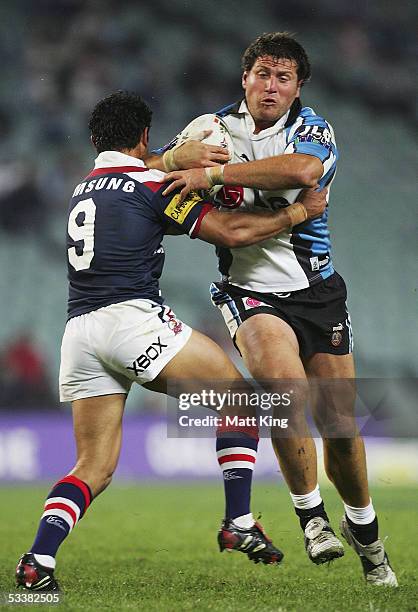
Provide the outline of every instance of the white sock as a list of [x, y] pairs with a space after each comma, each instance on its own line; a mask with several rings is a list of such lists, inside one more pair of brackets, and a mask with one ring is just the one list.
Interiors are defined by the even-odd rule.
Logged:
[[243, 515], [239, 517], [234, 518], [233, 521], [234, 524], [241, 529], [248, 529], [252, 527], [255, 523], [252, 513], [248, 513], [250, 514]]
[[56, 563], [56, 562], [55, 558], [49, 555], [34, 554], [35, 560], [40, 564], [45, 567], [49, 569], [55, 569]]
[[314, 490], [309, 493], [301, 495], [294, 494], [290, 492], [291, 497], [295, 508], [302, 509], [310, 509], [315, 507], [321, 504], [322, 500], [319, 489], [319, 485], [317, 485]]
[[364, 525], [369, 524], [375, 519], [376, 515], [373, 506], [371, 498], [369, 503], [367, 507], [359, 508], [350, 506], [344, 503], [344, 507], [346, 516], [355, 524]]

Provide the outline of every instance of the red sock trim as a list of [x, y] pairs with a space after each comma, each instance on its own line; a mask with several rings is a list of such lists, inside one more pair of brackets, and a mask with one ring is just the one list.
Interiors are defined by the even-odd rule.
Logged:
[[239, 433], [244, 434], [254, 439], [258, 442], [259, 440], [259, 430], [258, 426], [249, 426], [227, 425], [222, 424], [217, 427], [216, 434], [217, 435], [225, 433]]
[[234, 461], [244, 461], [248, 462], [253, 463], [255, 464], [256, 460], [256, 458], [251, 455], [245, 454], [240, 454], [232, 453], [229, 455], [225, 455], [221, 457], [218, 458], [218, 462], [221, 466], [224, 463]]
[[61, 483], [69, 483], [74, 485], [78, 487], [82, 491], [84, 498], [85, 502], [85, 506], [83, 514], [85, 513], [90, 504], [92, 500], [90, 489], [82, 480], [73, 475], [68, 475], [57, 482], [55, 485], [56, 486]]
[[73, 527], [75, 526], [77, 522], [77, 518], [76, 514], [73, 509], [66, 504], [59, 502], [54, 502], [52, 503], [47, 503], [45, 506], [45, 511], [51, 509], [61, 509], [67, 512], [71, 517], [73, 521]]

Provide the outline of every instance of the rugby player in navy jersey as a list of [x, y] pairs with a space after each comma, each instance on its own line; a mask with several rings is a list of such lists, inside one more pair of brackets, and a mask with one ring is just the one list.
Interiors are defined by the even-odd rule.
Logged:
[[[305, 219], [322, 214], [326, 204], [325, 195], [308, 189], [297, 202], [286, 210], [256, 214], [244, 212], [230, 214], [220, 211], [195, 193], [181, 201], [178, 194], [163, 195], [162, 172], [148, 169], [142, 160], [147, 153], [151, 111], [139, 96], [118, 91], [99, 102], [93, 111], [89, 124], [93, 144], [98, 154], [93, 171], [75, 187], [69, 208], [67, 245], [69, 286], [68, 317], [61, 348], [60, 399], [72, 402], [77, 459], [74, 469], [57, 482], [48, 495], [35, 539], [28, 552], [20, 558], [16, 572], [17, 585], [33, 590], [57, 590], [58, 585], [54, 575], [55, 557], [59, 547], [85, 513], [91, 503], [110, 483], [120, 452], [122, 419], [126, 398], [133, 381], [155, 391], [166, 393], [170, 381], [176, 381], [177, 394], [194, 390], [204, 383], [214, 390], [234, 390], [234, 383], [241, 392], [247, 387], [236, 367], [216, 343], [179, 320], [160, 294], [159, 281], [164, 261], [163, 238], [166, 233], [184, 234], [224, 247], [235, 248], [266, 239]], [[241, 550], [254, 562], [279, 563], [283, 556], [254, 521], [250, 512], [251, 477], [257, 453], [258, 427], [227, 427], [222, 423], [217, 432], [217, 454], [222, 470], [234, 471], [235, 477], [225, 481], [226, 519], [218, 537], [220, 548]]]
[[[316, 450], [304, 414], [308, 391], [307, 379], [340, 379], [339, 384], [324, 386], [311, 402], [313, 415], [323, 439], [325, 469], [343, 500], [345, 513], [341, 523], [341, 533], [360, 558], [367, 584], [397, 586], [397, 581], [378, 534], [378, 522], [369, 494], [364, 444], [354, 421], [355, 388], [351, 381], [355, 376], [352, 348], [351, 322], [346, 306], [346, 285], [332, 265], [326, 209], [320, 218], [309, 220], [266, 241], [240, 249], [222, 248], [217, 250], [222, 282], [211, 285], [212, 301], [219, 307], [249, 372], [257, 380], [298, 379], [299, 410], [292, 403], [293, 437], [285, 437], [272, 430], [272, 442], [305, 536], [305, 545], [309, 558], [316, 563], [323, 563], [343, 555], [345, 550], [330, 526], [318, 486]], [[260, 36], [248, 47], [242, 58], [244, 99], [218, 112], [234, 141], [234, 163], [223, 166], [172, 172], [165, 177], [171, 184], [165, 193], [180, 187], [182, 198], [192, 189], [206, 189], [213, 184], [226, 185], [217, 201], [220, 206], [242, 207], [248, 210], [274, 210], [294, 202], [301, 188], [315, 185], [329, 186], [335, 174], [338, 155], [332, 126], [311, 108], [302, 106], [300, 99], [301, 88], [310, 78], [309, 60], [303, 47], [288, 33], [276, 32]], [[147, 163], [160, 168], [165, 158], [152, 157]]]

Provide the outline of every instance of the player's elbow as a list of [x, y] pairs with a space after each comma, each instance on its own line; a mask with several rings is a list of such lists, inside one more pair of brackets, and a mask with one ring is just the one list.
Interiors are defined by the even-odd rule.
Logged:
[[229, 248], [238, 248], [246, 246], [250, 244], [251, 242], [249, 234], [245, 229], [237, 227], [238, 228], [231, 228], [223, 232], [222, 241], [223, 242], [222, 246]]
[[314, 175], [310, 174], [307, 173], [301, 177], [300, 184], [305, 188], [311, 188], [315, 187], [318, 183], [318, 177]]
[[298, 172], [298, 181], [303, 187], [307, 188], [311, 188], [316, 186], [323, 173], [323, 166], [320, 160], [316, 157], [312, 157], [307, 161], [305, 162]]

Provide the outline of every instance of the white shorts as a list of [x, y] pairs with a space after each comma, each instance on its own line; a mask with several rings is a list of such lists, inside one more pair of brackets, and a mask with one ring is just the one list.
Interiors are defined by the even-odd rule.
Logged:
[[156, 304], [150, 301], [137, 299], [114, 304], [73, 318], [67, 322], [61, 346], [61, 360], [59, 380], [60, 401], [64, 402], [91, 397], [119, 393], [128, 393], [133, 381], [142, 384], [154, 380], [165, 366], [185, 345], [192, 333], [192, 329], [175, 317], [169, 306]]

